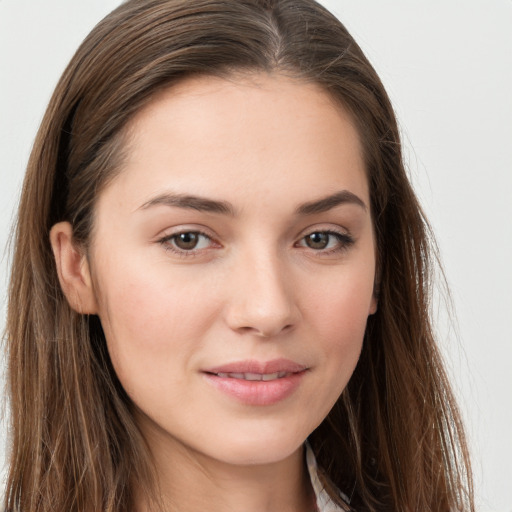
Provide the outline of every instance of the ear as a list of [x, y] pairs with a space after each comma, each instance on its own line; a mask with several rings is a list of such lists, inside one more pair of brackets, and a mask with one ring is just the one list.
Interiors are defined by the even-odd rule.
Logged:
[[370, 304], [369, 315], [371, 315], [375, 314], [378, 308], [378, 298], [380, 294], [380, 276], [377, 275], [374, 283], [374, 287], [372, 296]]
[[50, 240], [56, 264], [59, 279], [62, 290], [72, 308], [79, 313], [84, 314], [97, 314], [97, 304], [93, 288], [89, 265], [85, 253], [76, 246], [73, 241], [72, 225], [68, 222], [61, 222], [56, 224], [51, 228], [50, 235]]
[[378, 300], [376, 294], [374, 293], [371, 299], [370, 307], [369, 311], [369, 315], [372, 315], [376, 313], [378, 304]]

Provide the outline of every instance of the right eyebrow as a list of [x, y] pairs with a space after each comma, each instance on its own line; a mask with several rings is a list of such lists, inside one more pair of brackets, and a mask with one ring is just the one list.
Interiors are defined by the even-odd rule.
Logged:
[[193, 195], [169, 193], [164, 193], [158, 195], [147, 201], [137, 209], [147, 209], [155, 206], [162, 205], [187, 209], [191, 209], [206, 212], [235, 216], [235, 210], [232, 204], [226, 201], [215, 200], [199, 196]]

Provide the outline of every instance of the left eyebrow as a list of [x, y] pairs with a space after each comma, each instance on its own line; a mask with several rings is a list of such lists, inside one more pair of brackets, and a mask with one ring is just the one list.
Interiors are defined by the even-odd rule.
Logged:
[[312, 215], [320, 213], [323, 213], [343, 204], [354, 204], [360, 206], [365, 212], [369, 210], [363, 200], [353, 193], [347, 190], [343, 190], [341, 191], [320, 199], [302, 204], [297, 208], [296, 213], [299, 215]]

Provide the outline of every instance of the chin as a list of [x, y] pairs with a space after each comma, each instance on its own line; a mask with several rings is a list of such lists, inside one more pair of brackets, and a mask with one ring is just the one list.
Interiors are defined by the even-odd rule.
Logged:
[[250, 438], [242, 437], [231, 437], [223, 442], [218, 443], [212, 457], [222, 460], [226, 463], [236, 465], [261, 465], [277, 463], [288, 458], [301, 448], [307, 436], [292, 436], [287, 432], [282, 432], [280, 435], [273, 431], [270, 435], [256, 434]]

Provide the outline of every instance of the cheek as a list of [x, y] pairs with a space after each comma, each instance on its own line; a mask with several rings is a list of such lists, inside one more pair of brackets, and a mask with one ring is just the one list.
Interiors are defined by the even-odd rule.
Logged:
[[372, 309], [373, 299], [373, 275], [371, 261], [369, 267], [363, 266], [360, 271], [341, 273], [337, 279], [332, 279], [321, 288], [308, 294], [308, 304], [304, 309], [307, 314], [307, 323], [315, 327], [315, 341], [318, 345], [326, 369], [326, 373], [337, 392], [341, 393], [356, 366], [362, 347], [368, 317]]
[[334, 379], [335, 385], [340, 377], [341, 392], [348, 381], [358, 361], [363, 342], [367, 319], [367, 302], [365, 301], [358, 305], [356, 300], [341, 300], [325, 303], [326, 308], [322, 316], [323, 322], [318, 327], [318, 340], [322, 342], [322, 354], [327, 372]]
[[301, 292], [307, 305], [303, 308], [308, 312], [311, 322], [328, 331], [337, 331], [341, 333], [347, 333], [347, 339], [352, 337], [349, 333], [354, 334], [364, 332], [367, 319], [373, 308], [374, 271], [373, 258], [367, 257], [368, 261], [362, 261], [355, 265], [349, 265], [314, 282], [309, 282]]
[[107, 271], [98, 277], [99, 303], [99, 314], [105, 334], [112, 363], [121, 382], [129, 389], [131, 382], [144, 376], [153, 376], [158, 368], [168, 368], [167, 380], [175, 367], [186, 365], [193, 352], [201, 342], [201, 333], [207, 330], [211, 319], [214, 315], [211, 311], [215, 306], [215, 301], [208, 297], [193, 283], [183, 283], [175, 276], [166, 278], [166, 273], [156, 267], [139, 266], [135, 265], [131, 268], [119, 264], [106, 267]]

